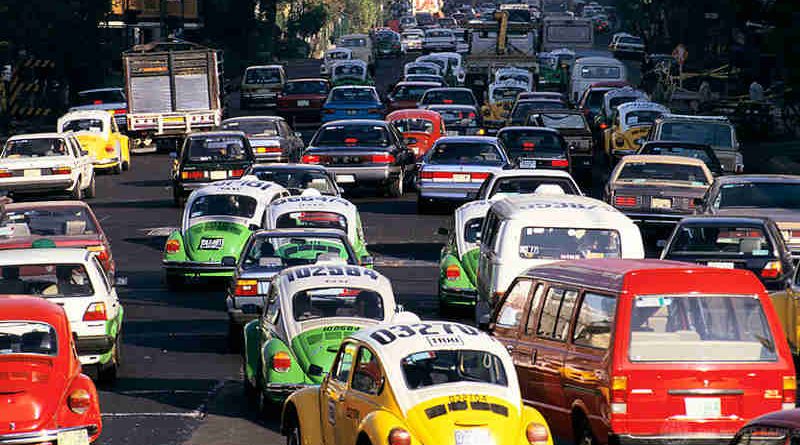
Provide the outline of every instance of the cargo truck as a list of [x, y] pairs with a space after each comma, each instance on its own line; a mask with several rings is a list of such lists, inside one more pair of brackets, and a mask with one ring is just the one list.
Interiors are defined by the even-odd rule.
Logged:
[[546, 15], [542, 21], [541, 38], [541, 52], [547, 52], [559, 49], [565, 48], [575, 52], [584, 49], [592, 49], [594, 44], [594, 29], [591, 19], [577, 18], [567, 15]]

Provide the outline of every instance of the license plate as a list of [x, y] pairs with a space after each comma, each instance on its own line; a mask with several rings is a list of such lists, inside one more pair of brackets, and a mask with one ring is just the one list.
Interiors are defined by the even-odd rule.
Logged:
[[458, 136], [459, 134], [459, 132], [457, 131], [448, 131], [446, 132], [447, 136]]
[[227, 172], [225, 171], [210, 171], [209, 176], [211, 180], [215, 180], [226, 179], [227, 177]]
[[535, 169], [537, 165], [537, 161], [533, 159], [520, 159], [519, 164], [520, 168], [529, 169]]
[[652, 198], [651, 201], [651, 208], [656, 209], [669, 209], [672, 207], [672, 203], [671, 199], [659, 198]]
[[310, 105], [310, 101], [308, 100], [298, 100], [297, 102], [297, 106], [300, 107], [307, 107]]
[[707, 266], [716, 268], [725, 269], [734, 269], [734, 263], [730, 262], [709, 262], [708, 261]]
[[63, 431], [57, 433], [57, 443], [60, 445], [89, 445], [89, 440], [88, 433], [86, 429], [79, 429], [81, 430]]
[[689, 418], [700, 419], [717, 418], [721, 417], [721, 398], [698, 398], [686, 398], [685, 400], [686, 416]]
[[454, 182], [469, 182], [471, 179], [471, 175], [469, 174], [453, 174], [452, 177]]
[[346, 110], [346, 114], [349, 115], [356, 115], [358, 112], [358, 110]]
[[169, 118], [164, 118], [164, 122], [167, 123], [181, 123], [185, 120], [184, 119], [183, 117], [167, 117]]
[[353, 175], [337, 175], [336, 178], [337, 182], [342, 183], [355, 183], [355, 176]]
[[29, 170], [24, 170], [24, 176], [27, 177], [37, 177], [41, 176], [41, 170], [37, 169], [27, 169]]
[[489, 429], [475, 428], [474, 429], [462, 430], [455, 430], [455, 445], [483, 445], [493, 443]]
[[204, 250], [218, 250], [222, 248], [224, 244], [224, 238], [202, 238], [200, 242], [199, 249]]

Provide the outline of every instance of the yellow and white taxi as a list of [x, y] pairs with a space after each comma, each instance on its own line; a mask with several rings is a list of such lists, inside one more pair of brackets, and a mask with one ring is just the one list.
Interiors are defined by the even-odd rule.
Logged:
[[84, 150], [88, 151], [93, 158], [94, 169], [107, 169], [117, 174], [130, 168], [129, 138], [121, 133], [114, 118], [114, 114], [105, 110], [79, 110], [68, 112], [57, 120], [57, 131], [61, 133], [66, 132], [73, 132]]
[[619, 105], [614, 112], [610, 127], [605, 130], [606, 134], [604, 138], [605, 151], [612, 163], [617, 161], [623, 156], [636, 153], [646, 139], [649, 131], [657, 118], [669, 113], [669, 109], [663, 105], [645, 100], [638, 100]]
[[433, 445], [493, 445], [497, 444], [552, 445], [553, 441], [545, 420], [537, 410], [523, 404], [516, 373], [510, 355], [502, 344], [474, 327], [452, 322], [418, 322], [407, 324], [377, 325], [354, 333], [344, 340], [330, 370], [319, 386], [306, 388], [292, 394], [283, 406], [282, 429], [289, 445], [313, 444], [336, 445]]

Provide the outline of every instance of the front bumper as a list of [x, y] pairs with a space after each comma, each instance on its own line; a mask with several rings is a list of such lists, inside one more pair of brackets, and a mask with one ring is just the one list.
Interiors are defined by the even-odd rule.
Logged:
[[622, 435], [609, 436], [609, 443], [617, 445], [668, 445], [678, 443], [685, 445], [716, 445], [729, 443], [733, 437], [732, 433], [731, 435], [691, 435], [681, 436], [677, 435], [673, 436], [644, 436]]
[[76, 337], [76, 349], [79, 356], [96, 355], [102, 355], [108, 353], [113, 347], [115, 338], [105, 335], [101, 335], [99, 336], [80, 336]]
[[428, 199], [455, 200], [468, 200], [476, 195], [482, 183], [437, 183], [429, 181], [421, 181], [417, 184], [420, 198]]
[[469, 289], [465, 288], [441, 287], [440, 285], [439, 294], [440, 301], [452, 305], [457, 305], [474, 306], [477, 301], [477, 290], [473, 288]]
[[0, 445], [17, 445], [38, 444], [50, 442], [55, 444], [57, 442], [59, 433], [74, 431], [85, 429], [90, 439], [98, 433], [99, 429], [97, 425], [92, 424], [81, 426], [47, 430], [43, 430], [34, 432], [15, 433], [0, 435]]
[[209, 262], [181, 261], [174, 261], [164, 260], [162, 263], [163, 267], [167, 273], [189, 276], [232, 276], [237, 266], [223, 266], [218, 262], [213, 263]]
[[[326, 167], [328, 170], [334, 172], [340, 185], [349, 186], [366, 183], [371, 184], [380, 184], [388, 182], [392, 178], [398, 176], [400, 172], [400, 166], [364, 167]], [[349, 181], [351, 176], [353, 180]]]

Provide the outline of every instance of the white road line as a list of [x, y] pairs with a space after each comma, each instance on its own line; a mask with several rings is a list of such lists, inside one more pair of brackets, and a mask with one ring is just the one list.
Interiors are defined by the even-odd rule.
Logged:
[[204, 412], [195, 410], [190, 412], [154, 412], [132, 413], [102, 413], [101, 416], [107, 418], [119, 418], [142, 417], [173, 417], [203, 419], [206, 415]]
[[148, 237], [159, 237], [168, 236], [174, 231], [178, 229], [177, 227], [156, 227], [152, 228], [139, 229], [139, 231], [144, 233]]

